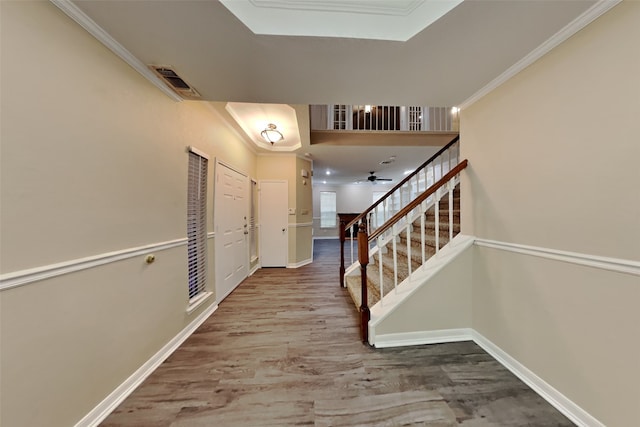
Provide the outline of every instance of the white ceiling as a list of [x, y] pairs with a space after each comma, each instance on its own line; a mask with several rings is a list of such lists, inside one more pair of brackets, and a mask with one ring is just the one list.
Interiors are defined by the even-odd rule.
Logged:
[[[85, 14], [143, 64], [170, 65], [208, 101], [295, 105], [301, 142], [298, 154], [311, 153], [315, 168], [350, 168], [343, 175], [351, 180], [369, 170], [387, 172], [374, 165], [390, 155], [399, 156], [394, 165], [403, 170], [415, 159], [416, 166], [434, 151], [434, 147], [349, 147], [309, 145], [308, 117], [304, 118], [304, 104], [353, 104], [458, 106], [545, 42], [595, 4], [596, 0], [504, 0], [466, 0], [405, 42], [356, 38], [265, 35], [255, 34], [218, 0], [117, 1], [75, 0], [74, 4]], [[293, 4], [294, 0], [232, 0], [236, 3]], [[231, 121], [246, 141], [251, 140], [223, 108], [220, 113]], [[413, 2], [401, 0], [403, 7], [410, 7]], [[319, 5], [327, 1], [306, 0]], [[346, 0], [352, 6], [360, 2]]]
[[463, 0], [440, 0], [436, 1], [418, 0], [252, 0], [245, 1], [230, 0], [220, 0], [226, 7], [255, 34], [268, 35], [335, 37], [402, 41], [406, 41], [457, 6]]

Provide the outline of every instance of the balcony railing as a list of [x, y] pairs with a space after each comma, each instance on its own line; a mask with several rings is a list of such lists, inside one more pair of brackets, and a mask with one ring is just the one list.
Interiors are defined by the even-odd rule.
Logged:
[[311, 130], [366, 131], [399, 131], [418, 132], [422, 131], [443, 132], [458, 132], [459, 126], [458, 108], [452, 107], [404, 106], [361, 105], [330, 104], [332, 105], [310, 105]]

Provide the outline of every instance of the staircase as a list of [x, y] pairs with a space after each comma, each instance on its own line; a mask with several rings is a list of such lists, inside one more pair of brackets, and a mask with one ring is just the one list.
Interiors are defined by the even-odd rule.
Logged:
[[[457, 235], [460, 231], [460, 192], [458, 183], [453, 190], [452, 229], [452, 234], [450, 234], [449, 217], [449, 195], [448, 191], [437, 203], [439, 216], [438, 227], [438, 238], [436, 243], [436, 220], [435, 216], [436, 204], [425, 211], [424, 238], [424, 260], [423, 258], [422, 247], [421, 218], [417, 218], [410, 224], [408, 236], [404, 226], [395, 239], [395, 251], [393, 239], [384, 245], [382, 251], [382, 274], [380, 274], [380, 261], [378, 252], [371, 257], [372, 262], [367, 265], [367, 273], [368, 307], [372, 307], [381, 300], [381, 296], [393, 292], [394, 288], [408, 278], [410, 273], [418, 269], [423, 263], [437, 252], [436, 246], [440, 249], [449, 242], [450, 237]], [[359, 269], [355, 269], [349, 274], [345, 276], [345, 284], [356, 307], [361, 308], [361, 277]], [[394, 257], [397, 268], [394, 269]], [[381, 292], [381, 279], [382, 283], [382, 295]]]

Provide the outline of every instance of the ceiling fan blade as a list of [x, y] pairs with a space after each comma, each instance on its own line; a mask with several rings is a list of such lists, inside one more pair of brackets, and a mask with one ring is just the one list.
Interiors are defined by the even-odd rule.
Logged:
[[392, 179], [384, 178], [377, 178], [376, 181], [392, 181]]

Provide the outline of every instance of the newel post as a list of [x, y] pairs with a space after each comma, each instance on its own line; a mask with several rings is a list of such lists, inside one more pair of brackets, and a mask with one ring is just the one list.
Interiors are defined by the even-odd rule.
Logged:
[[358, 236], [358, 256], [361, 272], [361, 304], [360, 308], [361, 322], [361, 335], [364, 343], [368, 343], [368, 325], [370, 318], [370, 311], [368, 305], [367, 273], [366, 269], [369, 262], [369, 253], [367, 228], [366, 224], [362, 223], [359, 225]]
[[344, 287], [345, 266], [344, 261], [344, 245], [346, 237], [345, 234], [345, 228], [346, 224], [344, 220], [340, 220], [339, 225], [339, 230], [340, 252], [340, 287]]

